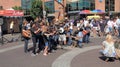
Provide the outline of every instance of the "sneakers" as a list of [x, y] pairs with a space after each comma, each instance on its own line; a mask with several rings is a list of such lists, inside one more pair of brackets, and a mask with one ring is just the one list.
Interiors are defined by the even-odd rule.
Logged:
[[39, 53], [34, 54], [33, 52], [31, 55], [32, 56], [37, 56], [38, 54]]
[[32, 53], [31, 56], [36, 56], [36, 54]]

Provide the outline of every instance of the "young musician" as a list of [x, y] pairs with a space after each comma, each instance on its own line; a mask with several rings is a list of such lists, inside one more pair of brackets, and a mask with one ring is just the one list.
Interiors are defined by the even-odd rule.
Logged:
[[[39, 46], [40, 44], [40, 40], [41, 36], [40, 38], [41, 32], [41, 30], [39, 22], [36, 21], [32, 23], [31, 27], [31, 31], [33, 44], [33, 50], [31, 56], [36, 56], [38, 54], [36, 50], [37, 43], [37, 41]], [[39, 49], [40, 51], [40, 48]]]
[[23, 22], [22, 31], [22, 35], [24, 39], [25, 44], [24, 45], [24, 52], [27, 53], [28, 51], [28, 40], [29, 42], [31, 32], [30, 31], [30, 27], [27, 26], [28, 23], [25, 19]]
[[48, 26], [43, 23], [41, 23], [41, 27], [42, 33], [44, 43], [45, 47], [44, 45], [44, 51], [43, 55], [46, 56], [48, 55], [49, 41], [49, 36], [51, 35], [48, 30]]

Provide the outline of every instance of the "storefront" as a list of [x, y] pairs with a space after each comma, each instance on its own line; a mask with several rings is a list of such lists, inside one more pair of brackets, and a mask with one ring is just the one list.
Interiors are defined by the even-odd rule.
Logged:
[[13, 27], [13, 29], [15, 33], [20, 32], [21, 28], [20, 30], [20, 27], [22, 23], [22, 20], [24, 15], [25, 14], [21, 11], [10, 9], [6, 9], [8, 10], [0, 10], [0, 15], [3, 20], [3, 24], [1, 25], [2, 31], [3, 34], [7, 34], [11, 32], [10, 29], [10, 23], [13, 22], [14, 22]]

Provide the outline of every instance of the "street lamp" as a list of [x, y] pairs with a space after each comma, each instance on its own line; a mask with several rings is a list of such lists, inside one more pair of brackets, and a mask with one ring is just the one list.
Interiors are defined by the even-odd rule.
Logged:
[[45, 0], [42, 0], [42, 4], [43, 12], [43, 19], [45, 23], [46, 21], [46, 13], [44, 4]]

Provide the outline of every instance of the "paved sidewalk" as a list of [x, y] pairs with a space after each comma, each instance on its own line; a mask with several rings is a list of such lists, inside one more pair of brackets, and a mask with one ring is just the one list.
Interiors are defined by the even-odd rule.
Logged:
[[[52, 67], [71, 67], [71, 62], [73, 59], [74, 58], [78, 55], [80, 54], [91, 50], [100, 48], [100, 46], [90, 46], [92, 47], [87, 47], [80, 49], [81, 48], [76, 48], [64, 54], [59, 57], [53, 62]], [[77, 67], [79, 67], [78, 65]], [[85, 61], [84, 60], [84, 62], [85, 62]], [[78, 63], [79, 65], [79, 62]]]
[[[55, 53], [50, 54], [47, 56], [43, 56], [43, 52], [39, 52], [41, 53], [37, 56], [33, 57], [31, 55], [31, 50], [28, 54], [24, 53], [23, 48], [24, 50], [23, 46], [24, 46], [22, 41], [18, 41], [10, 43], [6, 43], [2, 46], [0, 46], [0, 67], [101, 67], [100, 65], [102, 65], [102, 67], [113, 67], [113, 66], [117, 67], [120, 66], [119, 62], [118, 60], [112, 63], [108, 62], [109, 63], [104, 62], [103, 60], [99, 58], [101, 56], [98, 53], [99, 49], [101, 48], [101, 44], [104, 39], [104, 36], [103, 38], [99, 37], [95, 37], [97, 38], [91, 38], [90, 43], [86, 44], [84, 44], [83, 48], [79, 49], [81, 48], [74, 48], [66, 47], [63, 49], [59, 49], [54, 52]], [[18, 37], [17, 34], [16, 37]], [[30, 42], [29, 44], [31, 44]]]

